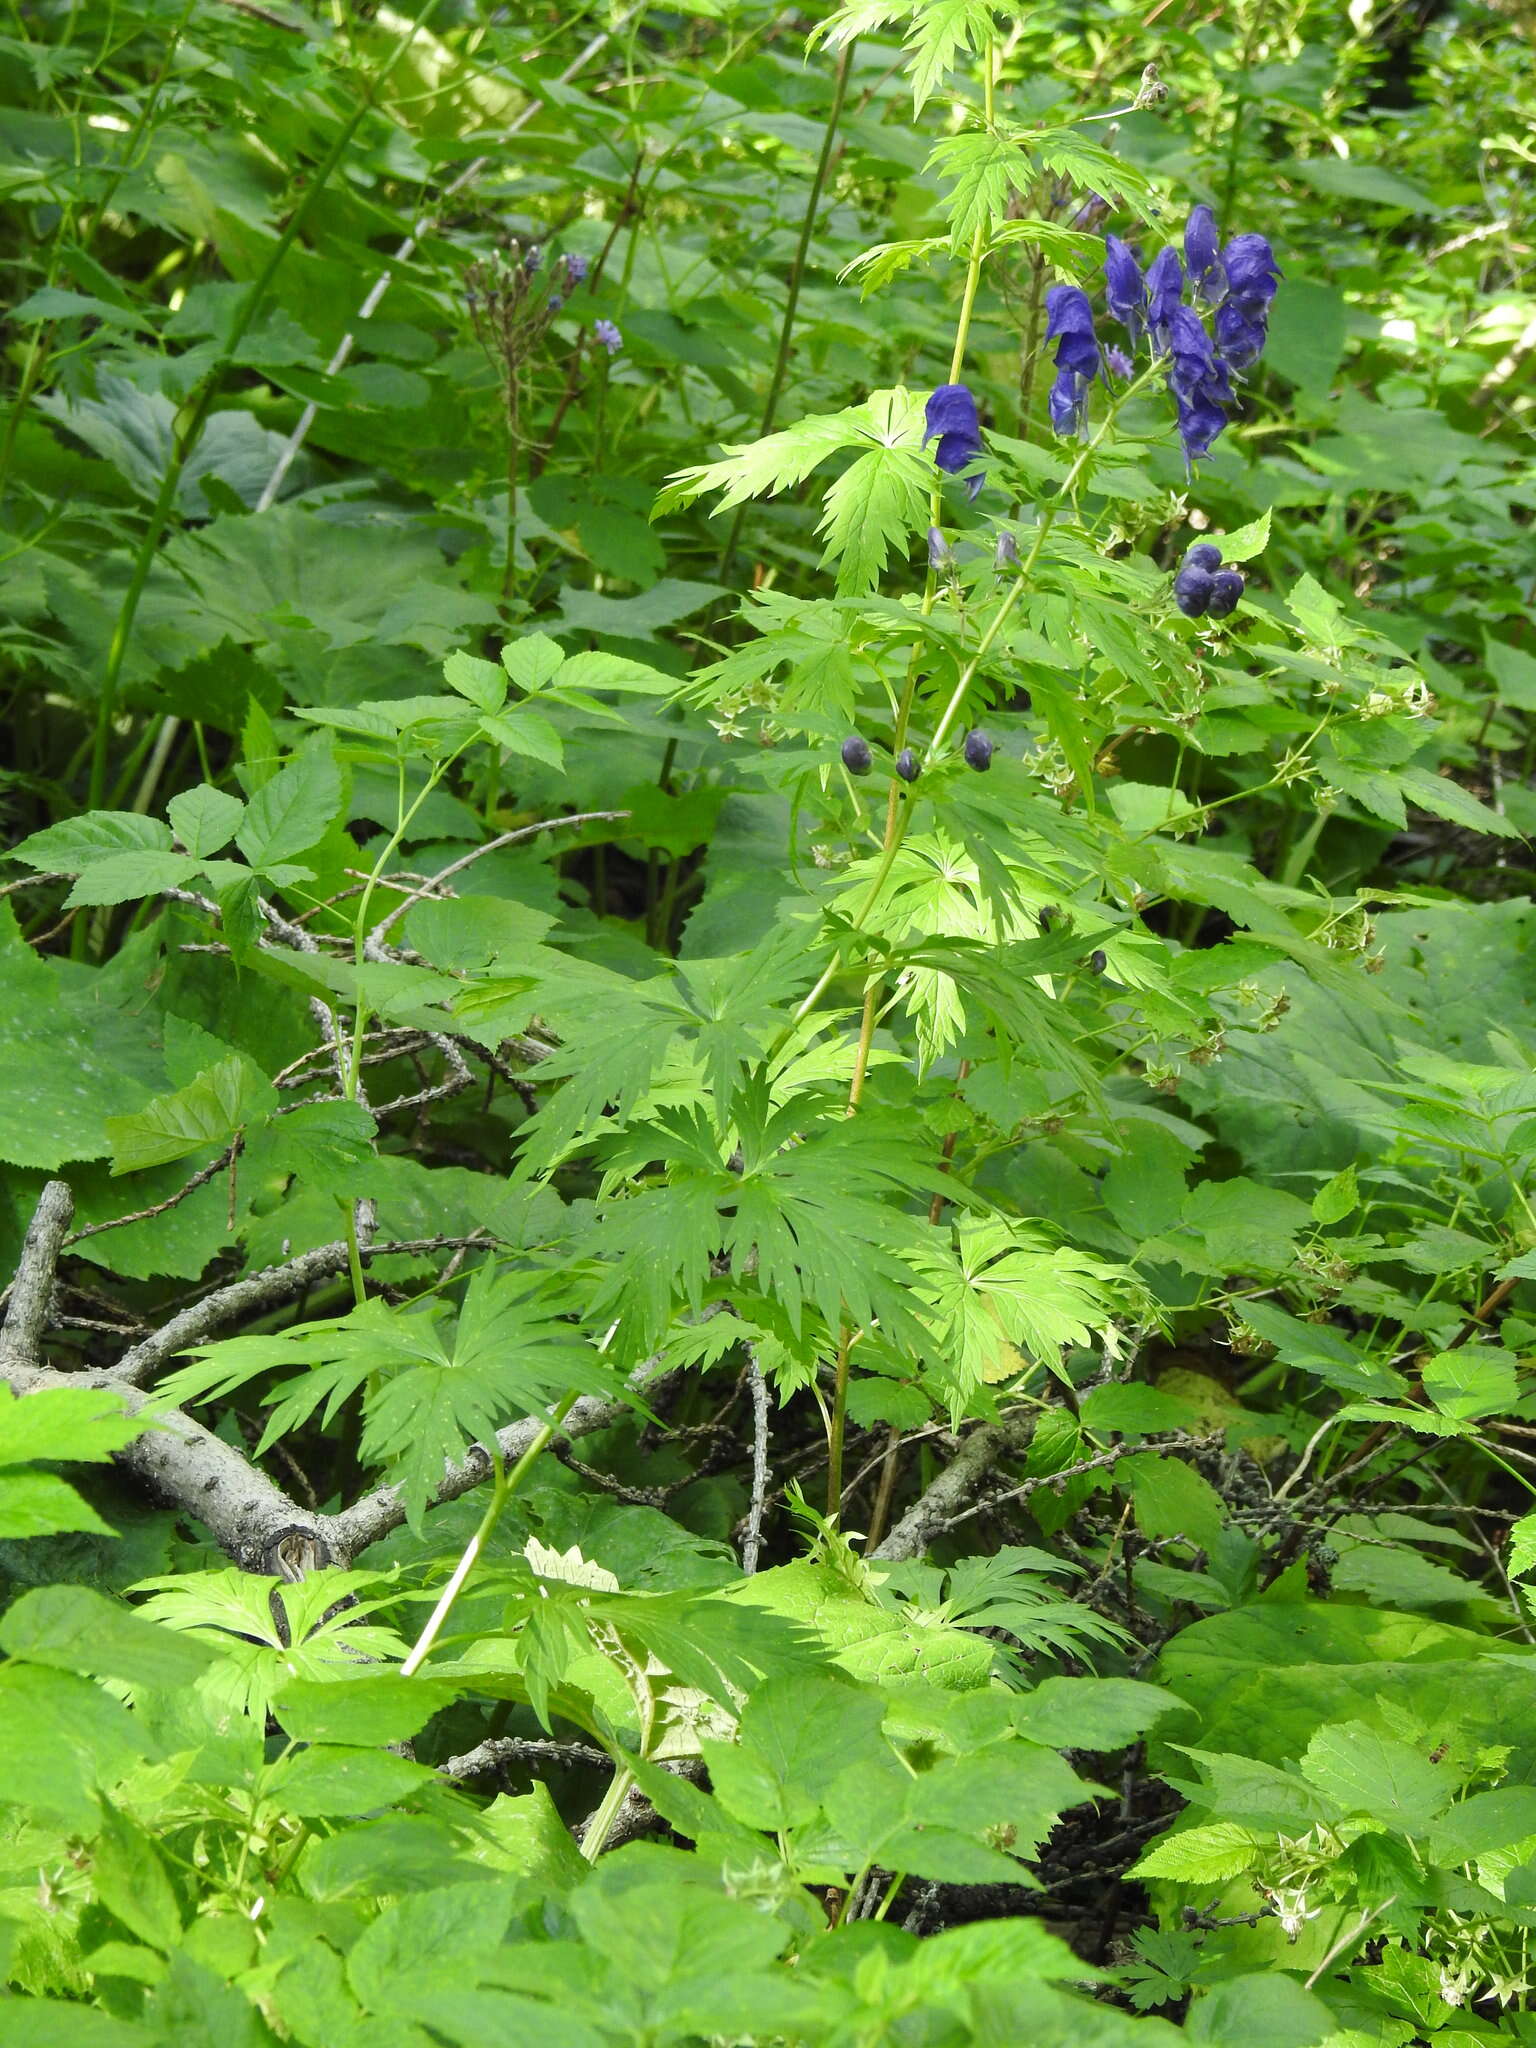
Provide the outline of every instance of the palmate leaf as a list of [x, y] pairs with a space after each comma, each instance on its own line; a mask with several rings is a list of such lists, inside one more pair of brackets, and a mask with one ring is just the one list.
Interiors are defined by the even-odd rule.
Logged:
[[1116, 1305], [1112, 1290], [1131, 1276], [1067, 1246], [1053, 1244], [1040, 1233], [1000, 1216], [961, 1218], [953, 1253], [935, 1252], [931, 1243], [914, 1255], [918, 1296], [927, 1304], [934, 1327], [934, 1349], [943, 1360], [952, 1409], [958, 1414], [981, 1385], [1010, 1378], [1021, 1369], [1020, 1351], [1057, 1371], [1064, 1345], [1086, 1345], [1108, 1327]]
[[912, 82], [915, 113], [920, 112], [953, 66], [957, 56], [979, 49], [993, 30], [996, 14], [989, 0], [914, 0], [851, 0], [810, 35], [811, 46], [823, 40], [835, 50], [858, 38], [868, 36], [905, 17], [910, 21], [904, 44], [912, 56]]
[[951, 227], [950, 247], [954, 254], [967, 253], [979, 228], [986, 235], [1004, 216], [1011, 197], [1028, 195], [1038, 179], [1038, 170], [1016, 141], [995, 132], [968, 132], [941, 140], [933, 148], [925, 169], [953, 183], [945, 204]]
[[935, 470], [930, 457], [916, 447], [886, 445], [862, 454], [829, 488], [817, 530], [826, 538], [822, 566], [836, 562], [839, 595], [864, 595], [876, 589], [892, 548], [900, 547], [927, 525]]
[[752, 443], [729, 447], [724, 461], [678, 471], [657, 499], [653, 517], [691, 502], [708, 491], [720, 490], [719, 510], [792, 487], [806, 478], [825, 457], [850, 449], [861, 451], [861, 460], [830, 488], [819, 528], [826, 541], [823, 563], [840, 562], [838, 588], [842, 594], [860, 594], [873, 588], [891, 545], [926, 525], [924, 495], [932, 486], [935, 471], [922, 450], [925, 399], [900, 387], [873, 392], [868, 399], [837, 414], [809, 416], [792, 427]]

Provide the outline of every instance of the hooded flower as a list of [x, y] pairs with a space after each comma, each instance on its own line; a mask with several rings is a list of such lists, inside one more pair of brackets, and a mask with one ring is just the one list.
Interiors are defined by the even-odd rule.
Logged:
[[1209, 304], [1219, 295], [1221, 276], [1218, 267], [1218, 234], [1214, 215], [1209, 205], [1196, 205], [1189, 215], [1184, 232], [1185, 264], [1193, 290]]
[[1221, 252], [1221, 262], [1225, 277], [1229, 299], [1237, 302], [1250, 314], [1266, 311], [1275, 296], [1281, 274], [1275, 262], [1271, 246], [1266, 237], [1256, 233], [1244, 233], [1232, 237]]
[[[950, 384], [937, 388], [929, 398], [926, 409], [924, 443], [936, 439], [935, 459], [939, 468], [950, 474], [961, 472], [982, 453], [980, 429], [974, 396], [965, 384]], [[974, 500], [985, 478], [979, 473], [967, 481], [967, 492]]]
[[1137, 348], [1145, 328], [1147, 304], [1146, 286], [1139, 264], [1127, 244], [1113, 234], [1106, 236], [1104, 265], [1106, 285], [1106, 303], [1109, 311], [1125, 328], [1133, 351]]
[[1267, 339], [1267, 322], [1264, 308], [1253, 314], [1245, 311], [1242, 303], [1229, 297], [1217, 310], [1215, 318], [1216, 343], [1222, 357], [1233, 370], [1241, 371], [1251, 366], [1261, 354]]
[[1061, 435], [1080, 434], [1085, 426], [1089, 385], [1100, 372], [1100, 354], [1095, 336], [1092, 308], [1086, 294], [1079, 287], [1064, 285], [1053, 287], [1046, 299], [1048, 318], [1045, 340], [1056, 344], [1057, 375], [1049, 393], [1048, 409], [1054, 430]]
[[1205, 455], [1226, 424], [1226, 408], [1234, 396], [1226, 364], [1217, 355], [1203, 323], [1191, 309], [1176, 305], [1170, 316], [1168, 332], [1168, 385], [1175, 398], [1178, 430], [1189, 463]]
[[1166, 347], [1169, 323], [1174, 310], [1181, 303], [1183, 287], [1183, 268], [1177, 253], [1170, 244], [1161, 250], [1148, 269], [1146, 283], [1148, 325], [1158, 347]]
[[1057, 343], [1055, 361], [1059, 370], [1065, 369], [1090, 380], [1099, 372], [1099, 353], [1095, 334], [1092, 308], [1086, 293], [1076, 286], [1061, 285], [1051, 288], [1046, 299], [1048, 320], [1045, 341]]

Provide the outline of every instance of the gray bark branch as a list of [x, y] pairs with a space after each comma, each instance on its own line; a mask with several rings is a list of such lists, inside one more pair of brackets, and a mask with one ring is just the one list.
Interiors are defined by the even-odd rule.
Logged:
[[876, 1559], [895, 1563], [916, 1558], [974, 1499], [978, 1489], [1001, 1459], [1024, 1452], [1035, 1428], [1032, 1415], [981, 1426], [967, 1435], [952, 1462], [870, 1554]]

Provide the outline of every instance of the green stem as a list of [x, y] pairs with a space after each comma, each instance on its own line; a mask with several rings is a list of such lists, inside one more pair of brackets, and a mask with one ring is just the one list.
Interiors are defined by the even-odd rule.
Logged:
[[840, 1516], [845, 1430], [846, 1403], [852, 1333], [846, 1329], [842, 1333], [837, 1359], [833, 1401], [828, 1428], [828, 1461], [827, 1516], [835, 1523]]
[[413, 1676], [423, 1665], [509, 1501], [517, 1494], [538, 1458], [558, 1432], [578, 1397], [574, 1390], [561, 1399], [547, 1422], [542, 1426], [509, 1472], [504, 1472], [499, 1452], [493, 1447], [496, 1476], [488, 1506], [414, 1646], [400, 1667], [402, 1676]]
[[[776, 355], [759, 428], [760, 439], [771, 431], [786, 377], [799, 298], [815, 223], [834, 154], [837, 131], [846, 97], [856, 39], [844, 45], [835, 77], [833, 99], [788, 281], [785, 306]], [[738, 507], [722, 550], [717, 570], [717, 580], [724, 580], [733, 562], [747, 508], [745, 500]]]

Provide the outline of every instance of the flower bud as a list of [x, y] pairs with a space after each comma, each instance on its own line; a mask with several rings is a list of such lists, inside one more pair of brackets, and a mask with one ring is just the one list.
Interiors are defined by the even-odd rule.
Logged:
[[1210, 604], [1214, 580], [1210, 569], [1187, 562], [1179, 571], [1174, 579], [1173, 592], [1175, 603], [1186, 616], [1194, 618], [1204, 615]]
[[1020, 567], [1020, 559], [1016, 542], [1011, 532], [1005, 530], [1000, 532], [997, 539], [995, 555], [995, 567], [999, 569], [1007, 567]]
[[1208, 610], [1209, 616], [1214, 619], [1223, 619], [1231, 615], [1244, 594], [1245, 582], [1241, 573], [1232, 567], [1222, 567], [1212, 576]]
[[1222, 565], [1222, 555], [1219, 547], [1209, 542], [1195, 542], [1186, 550], [1183, 567], [1196, 567], [1213, 574]]
[[947, 540], [939, 528], [931, 525], [927, 531], [927, 546], [929, 566], [936, 571], [944, 571], [953, 566], [954, 556]]
[[1062, 914], [1058, 906], [1048, 905], [1042, 908], [1038, 915], [1039, 928], [1043, 936], [1048, 936], [1056, 923], [1060, 920]]
[[1096, 949], [1090, 956], [1087, 964], [1089, 971], [1097, 975], [1102, 975], [1107, 969], [1107, 957], [1103, 949]]
[[841, 747], [841, 757], [843, 765], [852, 774], [861, 776], [868, 773], [872, 764], [871, 750], [867, 742], [861, 735], [854, 734], [846, 738]]
[[967, 734], [963, 743], [963, 755], [967, 765], [976, 771], [983, 772], [989, 769], [994, 751], [993, 741], [980, 729], [974, 729]]
[[904, 747], [896, 758], [895, 767], [896, 773], [903, 781], [911, 783], [918, 779], [921, 769], [918, 757], [910, 747]]

